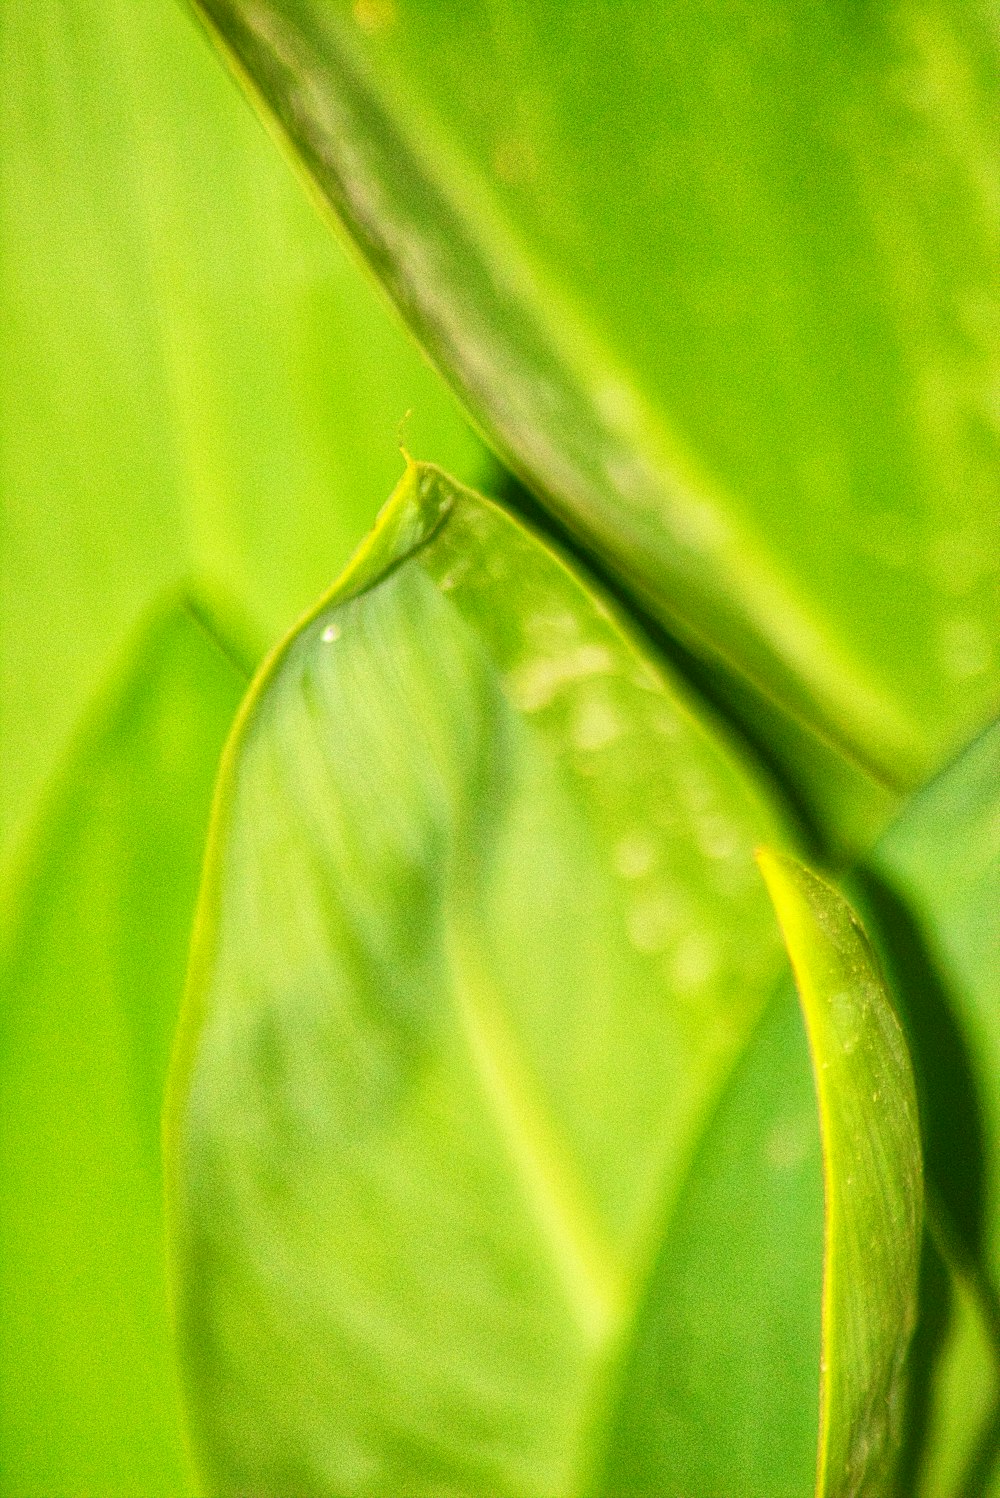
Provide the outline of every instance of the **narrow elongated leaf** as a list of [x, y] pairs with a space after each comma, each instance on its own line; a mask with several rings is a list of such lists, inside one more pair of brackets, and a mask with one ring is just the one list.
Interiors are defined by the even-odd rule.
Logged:
[[[714, 735], [693, 721], [676, 688], [576, 575], [510, 517], [428, 468], [412, 468], [352, 570], [259, 678], [228, 754], [198, 926], [171, 1125], [180, 1326], [192, 1420], [212, 1485], [224, 1493], [572, 1495], [592, 1492], [607, 1464], [623, 1363], [646, 1311], [645, 1284], [718, 1096], [782, 971], [781, 941], [751, 853], [774, 813]], [[804, 1317], [791, 1328], [759, 1309], [767, 1274], [757, 1280], [759, 1364], [776, 1372], [745, 1391], [744, 1421], [783, 1429], [770, 1404], [791, 1400], [792, 1457], [777, 1456], [760, 1494], [785, 1494], [791, 1469], [811, 1488], [816, 1396], [790, 1386], [781, 1361], [797, 1369], [819, 1326], [818, 1260], [780, 1294]], [[710, 1426], [733, 1492], [747, 1440], [729, 1438], [724, 1401]], [[714, 1153], [717, 1213], [738, 1167], [732, 1139]], [[674, 1481], [652, 1438], [634, 1456], [653, 1483]], [[756, 1148], [758, 1110], [743, 1108], [729, 1128]], [[667, 1362], [693, 1349], [674, 1324], [661, 1351]], [[691, 1243], [710, 1209], [682, 1211]], [[763, 1075], [764, 1105], [780, 1122], [782, 1102]], [[816, 1183], [798, 1154], [807, 1217]], [[758, 1168], [776, 1196], [784, 1190], [765, 1154]]]
[[[880, 919], [887, 958], [907, 981], [908, 1015], [924, 1094], [928, 1166], [950, 1228], [982, 1280], [988, 1341], [978, 1337], [978, 1356], [965, 1359], [966, 1393], [952, 1401], [960, 1423], [946, 1422], [939, 1437], [948, 1447], [963, 1445], [981, 1484], [983, 1467], [993, 1472], [993, 1491], [1000, 1491], [1000, 1426], [995, 1394], [1000, 1380], [1000, 994], [1000, 726], [995, 725], [912, 803], [881, 841], [871, 862], [878, 882], [868, 888], [876, 918]], [[983, 1390], [993, 1390], [994, 1408], [983, 1410]]]
[[0, 954], [0, 1491], [7, 1498], [92, 1494], [118, 1498], [176, 1498], [190, 1490], [168, 1324], [163, 1244], [160, 1120], [165, 1072], [178, 1009], [210, 799], [221, 746], [242, 692], [243, 678], [186, 607], [175, 603], [161, 612], [136, 645], [125, 676], [87, 728], [47, 814], [10, 947]]
[[516, 469], [643, 599], [702, 650], [719, 652], [798, 714], [852, 750], [893, 785], [917, 782], [997, 710], [1000, 697], [997, 590], [1000, 446], [993, 397], [1000, 361], [996, 288], [1000, 225], [992, 184], [1000, 158], [991, 125], [1000, 104], [997, 33], [989, 6], [945, 0], [896, 7], [663, 3], [547, 5], [542, 12], [485, 0], [197, 0], [203, 13], [423, 341]]
[[5, 0], [0, 28], [0, 130], [5, 145], [0, 195], [0, 495], [0, 850], [5, 856], [26, 825], [82, 714], [162, 590], [199, 578], [234, 601], [258, 650], [279, 636], [328, 584], [369, 527], [398, 470], [398, 424], [411, 407], [408, 441], [470, 474], [480, 452], [447, 394], [328, 236], [177, 0]]
[[817, 1498], [851, 1498], [888, 1491], [888, 1467], [901, 1431], [903, 1362], [915, 1321], [922, 1219], [922, 1174], [915, 1088], [905, 1042], [867, 941], [851, 909], [833, 888], [788, 858], [763, 851], [759, 858], [787, 943], [804, 1012], [814, 1064], [823, 1142], [826, 1228], [823, 1303], [823, 1346]]

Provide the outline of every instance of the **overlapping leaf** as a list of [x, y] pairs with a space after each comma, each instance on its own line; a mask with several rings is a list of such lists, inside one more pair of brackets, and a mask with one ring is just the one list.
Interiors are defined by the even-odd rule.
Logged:
[[[237, 740], [199, 936], [195, 989], [207, 1005], [184, 1101], [178, 1212], [185, 1338], [201, 1447], [222, 1488], [370, 1493], [464, 1481], [499, 1493], [729, 1491], [753, 1473], [754, 1497], [812, 1486], [818, 1181], [801, 1048], [781, 997], [758, 1028], [780, 951], [748, 850], [769, 825], [768, 799], [582, 585], [509, 520], [422, 470], [348, 582], [277, 661]], [[579, 95], [580, 60], [608, 29], [553, 12], [538, 32], [468, 50], [482, 21], [474, 7], [412, 23], [392, 5], [356, 5], [346, 27], [303, 5], [298, 28], [265, 4], [230, 34], [330, 197], [497, 442], [647, 604], [890, 779], [914, 779], [996, 705], [989, 507], [975, 498], [994, 462], [992, 431], [973, 405], [991, 376], [990, 312], [977, 302], [994, 228], [966, 164], [988, 85], [975, 21], [934, 9], [904, 34], [923, 71], [889, 56], [905, 29], [861, 35], [802, 14], [783, 32], [741, 34], [740, 66], [781, 117], [773, 140], [730, 76], [700, 112], [633, 68], [635, 119]], [[4, 415], [4, 835], [21, 823], [108, 659], [154, 592], [193, 569], [224, 583], [265, 634], [315, 590], [362, 525], [385, 474], [369, 457], [419, 390], [433, 408], [443, 456], [474, 453], [453, 413], [346, 280], [331, 293], [321, 242], [252, 147], [172, 11], [92, 12], [82, 1], [48, 25], [13, 11], [3, 27], [4, 110], [23, 151], [4, 183], [9, 295], [1, 338], [17, 394]], [[74, 782], [16, 935], [5, 1024], [4, 1201], [3, 1477], [14, 1491], [183, 1485], [162, 1322], [153, 1122], [211, 763], [234, 691], [171, 624]], [[859, 1318], [870, 1356], [844, 1356], [848, 1390], [823, 1405], [831, 1482], [877, 1482], [893, 1356], [906, 1329], [914, 1208], [912, 1150], [873, 1113], [861, 1185], [889, 1181], [877, 1228], [904, 1223]], [[961, 286], [938, 267], [886, 291], [877, 268], [905, 242], [927, 250], [915, 201], [955, 220], [970, 252]], [[917, 195], [898, 179], [899, 134], [917, 121], [939, 179]], [[676, 15], [669, 65], [733, 61], [696, 21]], [[601, 59], [627, 67], [657, 16], [639, 9]], [[710, 243], [740, 295], [716, 299], [691, 271]], [[892, 97], [881, 135], [866, 111], [907, 68], [929, 91]], [[933, 81], [954, 57], [968, 66], [957, 115]], [[634, 212], [653, 234], [652, 286], [635, 274]], [[787, 81], [811, 47], [824, 85], [808, 102]], [[762, 1378], [719, 1383], [726, 1349], [739, 1348]], [[205, 228], [236, 182], [247, 190], [217, 242]], [[740, 181], [696, 224], [723, 157]], [[607, 170], [625, 173], [602, 207], [580, 186]], [[807, 173], [798, 235], [780, 195]], [[870, 213], [852, 237], [832, 222], [846, 202]], [[531, 97], [561, 57], [572, 83]], [[780, 185], [748, 215], [748, 193], [767, 173]], [[655, 159], [687, 163], [679, 184], [647, 169]], [[746, 314], [713, 343], [719, 307]], [[869, 1074], [845, 1063], [841, 1101]], [[682, 211], [648, 214], [650, 190]], [[792, 331], [779, 358], [765, 327]], [[895, 1341], [874, 1312], [896, 1306]], [[470, 65], [455, 88], [453, 42]], [[702, 119], [704, 160], [685, 135]]]
[[[210, 1483], [219, 1492], [376, 1495], [449, 1491], [518, 1495], [735, 1492], [752, 1469], [760, 1496], [811, 1492], [816, 1478], [822, 1206], [805, 1052], [781, 1000], [758, 1027], [784, 966], [780, 938], [751, 850], [781, 829], [764, 791], [687, 708], [678, 688], [583, 581], [509, 516], [427, 467], [411, 467], [366, 549], [259, 678], [229, 749], [201, 906], [171, 1117], [173, 1208], [182, 1345], [193, 1425]], [[880, 1317], [902, 1307], [890, 1335], [869, 1302], [839, 1299], [826, 1351], [847, 1336], [847, 1374], [827, 1423], [860, 1474], [884, 1473], [885, 1445], [872, 1437], [907, 1330], [919, 1216], [911, 1138], [876, 1105], [865, 1139], [891, 1163], [875, 1185], [875, 1155], [844, 1146], [831, 1096], [853, 1109], [884, 1062], [888, 1116], [905, 1091], [898, 1035], [884, 1058], [885, 1002], [857, 962], [837, 995], [859, 1022], [850, 1037], [812, 1022], [814, 1052], [829, 1064], [839, 1245], [860, 1202], [878, 1242], [894, 1244], [872, 1284]], [[815, 931], [805, 963], [845, 962], [832, 893], [833, 928]], [[718, 1389], [720, 1358], [736, 1344], [753, 1376]], [[882, 1217], [869, 1200], [878, 1183], [888, 1192]], [[857, 1357], [859, 1327], [876, 1351]]]
[[941, 0], [892, 8], [670, 4], [522, 6], [413, 0], [199, 0], [199, 7], [423, 341], [510, 461], [640, 597], [703, 651], [715, 652], [898, 787], [919, 781], [996, 711], [1000, 700], [998, 433], [992, 398], [1000, 362], [996, 284], [1000, 230], [993, 183], [1000, 159], [991, 125], [1000, 102], [996, 32], [988, 7]]
[[923, 1203], [917, 1102], [906, 1044], [866, 938], [845, 900], [829, 885], [790, 860], [763, 853], [760, 860], [789, 949], [814, 1058], [823, 1139], [826, 1230], [823, 1305], [823, 1369], [820, 1417], [818, 1498], [851, 1498], [885, 1491], [885, 1471], [902, 1427], [902, 1367], [915, 1320]]

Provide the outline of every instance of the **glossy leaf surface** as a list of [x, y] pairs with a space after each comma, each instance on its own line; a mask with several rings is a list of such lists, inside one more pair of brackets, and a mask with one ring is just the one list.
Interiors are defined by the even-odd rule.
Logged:
[[996, 117], [1000, 99], [997, 35], [988, 6], [943, 0], [894, 7], [672, 3], [548, 5], [540, 13], [484, 0], [199, 0], [199, 7], [430, 351], [514, 467], [651, 607], [702, 651], [717, 652], [898, 787], [918, 782], [998, 710], [999, 433], [993, 395], [1000, 366]]
[[817, 1498], [849, 1498], [886, 1492], [889, 1466], [902, 1429], [902, 1366], [915, 1322], [923, 1208], [920, 1141], [915, 1088], [905, 1041], [866, 937], [842, 895], [798, 863], [765, 851], [759, 858], [788, 947], [804, 1013], [814, 1065], [824, 1153], [825, 1235], [823, 1303], [823, 1345]]
[[[351, 571], [260, 677], [229, 751], [195, 945], [186, 1057], [180, 1066], [173, 1115], [181, 1333], [193, 1423], [211, 1480], [220, 1492], [577, 1494], [589, 1491], [603, 1468], [618, 1375], [650, 1266], [719, 1093], [782, 970], [781, 943], [751, 849], [774, 821], [762, 796], [598, 599], [518, 522], [427, 468], [412, 468]], [[806, 1299], [807, 1340], [820, 1307]]]
[[[211, 843], [170, 1115], [173, 1215], [182, 1347], [193, 1427], [211, 1485], [222, 1493], [591, 1495], [735, 1492], [754, 1473], [754, 1495], [807, 1498], [815, 1487], [823, 1226], [816, 1114], [801, 1026], [783, 991], [779, 933], [751, 854], [775, 813], [721, 740], [692, 718], [676, 686], [586, 584], [517, 521], [429, 467], [411, 467], [353, 567], [258, 677], [229, 748]], [[863, 1150], [845, 1165], [841, 1126], [881, 1065], [888, 1104], [903, 1097], [898, 1029], [882, 1036], [883, 1002], [840, 926], [842, 901], [807, 938], [809, 972], [842, 974], [861, 1034], [813, 1023], [814, 1054], [831, 1069], [825, 1118], [834, 1144], [838, 1243], [862, 1215], [883, 1247], [871, 1193], [910, 1168], [913, 1116], [893, 1129], [877, 1111]], [[897, 1279], [879, 1306], [842, 1297], [826, 1329], [827, 1351], [850, 1367], [827, 1427], [868, 1475], [885, 1467], [870, 1409], [887, 1398], [885, 1314], [917, 1255], [918, 1226], [896, 1222]], [[905, 1347], [909, 1303], [895, 1326], [892, 1352]], [[738, 1348], [745, 1375], [723, 1371]]]
[[242, 616], [252, 650], [261, 652], [327, 587], [373, 519], [398, 470], [397, 432], [409, 408], [408, 442], [468, 474], [480, 451], [441, 385], [329, 237], [192, 22], [175, 0], [6, 0], [0, 32], [0, 133], [4, 141], [0, 226], [4, 270], [0, 290], [0, 846], [4, 856], [27, 824], [86, 707], [162, 590], [198, 578]]
[[179, 603], [161, 611], [136, 644], [125, 675], [88, 725], [47, 812], [10, 944], [0, 955], [0, 1492], [8, 1498], [88, 1494], [176, 1498], [190, 1489], [180, 1421], [175, 1360], [168, 1327], [163, 1235], [160, 1118], [167, 1062], [178, 1010], [212, 788], [223, 741], [245, 682], [187, 607]]
[[[965, 1420], [944, 1430], [949, 1444], [963, 1443], [971, 1469], [992, 1471], [993, 1492], [1000, 1483], [997, 1458], [1000, 1445], [997, 1392], [1000, 1385], [1000, 1080], [1000, 727], [995, 725], [911, 803], [879, 844], [873, 861], [890, 914], [885, 934], [889, 958], [909, 973], [910, 1024], [926, 1100], [928, 1170], [962, 1254], [980, 1278], [987, 1338], [979, 1335], [977, 1355], [965, 1357], [964, 1391], [954, 1403]], [[902, 902], [913, 915], [912, 929], [893, 927], [891, 912]]]

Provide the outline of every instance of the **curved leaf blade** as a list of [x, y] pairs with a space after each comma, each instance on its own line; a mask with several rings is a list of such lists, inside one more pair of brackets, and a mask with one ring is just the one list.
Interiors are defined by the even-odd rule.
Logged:
[[313, 1494], [466, 1491], [535, 1498], [596, 1492], [616, 1414], [617, 1372], [641, 1304], [646, 1276], [719, 1095], [782, 970], [781, 944], [751, 851], [773, 813], [751, 780], [689, 712], [674, 687], [588, 587], [513, 519], [427, 467], [412, 467], [356, 564], [259, 677], [228, 752], [204, 887], [170, 1114], [172, 1223], [183, 1356], [193, 1425], [208, 1474], [218, 1491]]
[[758, 857], [788, 947], [805, 1018], [813, 1060], [823, 1143], [826, 1229], [823, 1301], [823, 1346], [817, 1498], [849, 1498], [885, 1492], [900, 1431], [903, 1363], [915, 1322], [922, 1223], [923, 1190], [916, 1093], [905, 1041], [866, 937], [848, 904], [830, 885], [788, 857], [762, 850]]
[[990, 122], [998, 108], [997, 41], [988, 8], [941, 1], [893, 9], [821, 9], [792, 0], [767, 10], [675, 4], [559, 6], [529, 18], [519, 5], [398, 0], [381, 8], [298, 0], [199, 0], [199, 8], [424, 343], [508, 461], [640, 598], [701, 651], [719, 655], [898, 789], [920, 782], [997, 711], [1000, 700], [996, 478], [1000, 447], [989, 405], [998, 367], [994, 289], [1000, 221], [985, 185], [998, 166]]
[[81, 736], [36, 839], [37, 853], [12, 932], [0, 955], [0, 1493], [6, 1498], [50, 1498], [54, 1494], [137, 1494], [169, 1498], [193, 1491], [182, 1426], [166, 1288], [160, 1135], [164, 1079], [177, 1017], [212, 791], [222, 747], [246, 681], [184, 603], [162, 606], [135, 644], [124, 671]]

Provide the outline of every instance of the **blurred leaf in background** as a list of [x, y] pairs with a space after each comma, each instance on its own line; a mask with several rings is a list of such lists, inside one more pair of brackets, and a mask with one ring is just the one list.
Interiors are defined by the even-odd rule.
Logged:
[[0, 209], [4, 272], [0, 295], [2, 549], [0, 557], [0, 846], [6, 856], [38, 806], [41, 793], [93, 693], [102, 686], [151, 603], [177, 584], [196, 578], [227, 601], [257, 655], [329, 584], [369, 525], [398, 471], [397, 433], [408, 410], [407, 441], [468, 475], [483, 464], [480, 448], [441, 385], [328, 234], [190, 19], [172, 0], [10, 0], [0, 28], [0, 128], [5, 144]]
[[160, 1129], [163, 1089], [185, 967], [208, 810], [221, 747], [247, 680], [188, 605], [180, 599], [157, 613], [132, 644], [124, 674], [79, 737], [42, 824], [9, 950], [0, 971], [0, 1162], [0, 1491], [8, 1498], [79, 1494], [179, 1495], [188, 1489], [165, 1287]]
[[375, 6], [338, 0], [197, 0], [213, 28], [435, 358], [523, 479], [652, 611], [700, 652], [720, 658], [895, 789], [922, 781], [1000, 708], [998, 432], [994, 393], [1000, 369], [998, 147], [991, 125], [1000, 107], [1000, 50], [990, 7], [947, 0], [894, 7], [644, 1], [624, 9], [612, 0], [530, 9], [513, 0], [396, 0]]

